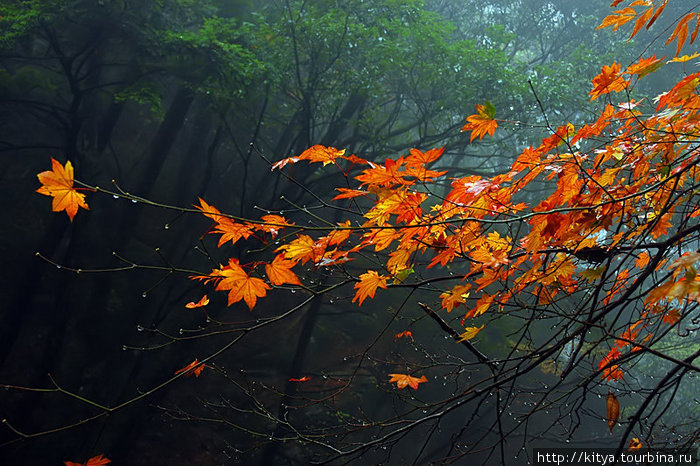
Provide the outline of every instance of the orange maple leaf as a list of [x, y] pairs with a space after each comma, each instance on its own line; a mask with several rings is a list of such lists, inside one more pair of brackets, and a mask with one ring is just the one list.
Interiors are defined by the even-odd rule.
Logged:
[[[288, 157], [273, 164], [270, 170], [280, 169], [289, 164], [293, 164], [301, 160], [307, 160], [312, 163], [317, 162], [322, 162], [324, 166], [334, 162], [336, 158], [340, 157], [345, 158], [349, 157], [343, 157], [345, 149], [340, 150], [333, 147], [328, 147], [320, 145], [315, 145], [305, 150], [301, 155], [294, 157]], [[351, 161], [363, 160], [356, 157]]]
[[194, 206], [201, 211], [204, 215], [214, 220], [217, 224], [215, 228], [211, 233], [222, 235], [218, 243], [218, 248], [228, 241], [231, 241], [233, 245], [241, 238], [247, 239], [252, 233], [251, 226], [235, 222], [234, 220], [221, 214], [221, 212], [212, 205], [207, 204], [204, 200], [200, 198], [200, 206]]
[[196, 359], [186, 366], [174, 372], [174, 374], [177, 375], [183, 372], [187, 378], [194, 374], [197, 379], [206, 367], [211, 367], [199, 362], [198, 363], [198, 359]]
[[311, 377], [309, 376], [304, 376], [300, 378], [289, 378], [288, 381], [293, 382], [300, 382], [302, 383], [311, 380]]
[[78, 463], [69, 461], [65, 461], [64, 464], [66, 466], [97, 466], [106, 465], [112, 461], [105, 457], [101, 454], [91, 458], [84, 463]]
[[224, 277], [219, 282], [216, 288], [217, 291], [224, 290], [229, 290], [228, 299], [228, 306], [243, 299], [251, 311], [255, 305], [258, 297], [264, 297], [270, 286], [265, 283], [262, 279], [254, 277], [250, 277], [242, 268], [239, 264], [237, 259], [230, 258], [228, 265], [219, 269], [214, 269], [210, 275], [217, 277]]
[[74, 170], [70, 160], [63, 166], [56, 160], [51, 157], [52, 165], [52, 170], [39, 173], [37, 176], [42, 186], [35, 191], [46, 196], [53, 196], [52, 207], [53, 212], [59, 212], [65, 210], [72, 223], [72, 221], [77, 212], [79, 207], [90, 210], [85, 200], [85, 195], [79, 192], [73, 187], [74, 181]]
[[185, 305], [186, 308], [192, 309], [206, 306], [209, 302], [209, 300], [206, 294], [197, 302], [190, 302]]
[[271, 283], [278, 286], [286, 283], [298, 285], [302, 285], [295, 273], [290, 270], [296, 263], [295, 261], [283, 259], [285, 255], [281, 254], [276, 256], [272, 263], [265, 265], [265, 270]]
[[387, 289], [387, 285], [386, 282], [389, 277], [383, 275], [379, 275], [376, 271], [371, 270], [366, 273], [360, 275], [360, 281], [354, 285], [354, 288], [358, 290], [353, 298], [352, 302], [359, 300], [358, 306], [361, 306], [363, 302], [367, 297], [374, 298], [377, 288]]
[[398, 389], [402, 389], [409, 386], [415, 390], [418, 389], [418, 385], [421, 383], [428, 382], [428, 380], [425, 375], [419, 378], [404, 374], [389, 374], [390, 378], [389, 383], [396, 382]]
[[273, 238], [277, 236], [281, 229], [285, 227], [294, 225], [293, 223], [289, 223], [284, 216], [271, 214], [269, 215], [264, 215], [260, 219], [266, 223], [258, 224], [254, 227], [265, 232], [270, 233]]
[[314, 258], [316, 249], [314, 241], [309, 235], [299, 235], [296, 239], [287, 244], [280, 246], [276, 251], [284, 250], [284, 257], [289, 260], [298, 261], [305, 263], [309, 260]]
[[629, 82], [622, 77], [620, 73], [620, 64], [614, 63], [610, 66], [604, 65], [600, 74], [593, 78], [592, 83], [594, 87], [589, 93], [591, 96], [591, 101], [596, 99], [601, 95], [613, 92], [619, 92], [623, 90], [628, 86]]
[[496, 120], [494, 119], [495, 111], [495, 107], [490, 102], [485, 101], [484, 105], [476, 105], [477, 113], [469, 116], [465, 119], [469, 122], [463, 126], [461, 130], [463, 132], [468, 130], [472, 131], [470, 138], [470, 143], [478, 136], [481, 140], [485, 134], [493, 135], [498, 125]]
[[619, 10], [615, 10], [612, 15], [609, 15], [603, 19], [602, 23], [595, 29], [598, 29], [613, 26], [613, 31], [617, 31], [618, 28], [635, 18], [636, 12], [633, 8], [629, 7]]
[[400, 338], [409, 338], [413, 339], [412, 332], [407, 330], [396, 334], [395, 333], [394, 340], [396, 340]]

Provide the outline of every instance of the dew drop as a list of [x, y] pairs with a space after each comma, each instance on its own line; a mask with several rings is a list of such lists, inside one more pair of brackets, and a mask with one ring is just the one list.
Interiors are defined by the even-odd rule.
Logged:
[[59, 265], [56, 265], [57, 270], [58, 269], [60, 269], [63, 268]]
[[290, 290], [293, 295], [296, 291], [295, 289], [294, 289], [292, 289]]
[[141, 296], [143, 297], [141, 298], [146, 298], [147, 296], [147, 292], [143, 292]]
[[180, 328], [179, 330], [179, 334], [181, 335], [184, 334], [184, 329]]
[[169, 224], [165, 224], [164, 227], [165, 230], [168, 230], [170, 228]]
[[140, 325], [137, 325], [137, 331], [142, 332], [144, 329], [144, 327]]
[[136, 199], [132, 199], [131, 202], [133, 203], [137, 203], [137, 200]]
[[114, 199], [118, 199], [120, 197], [118, 195], [114, 194], [113, 197]]

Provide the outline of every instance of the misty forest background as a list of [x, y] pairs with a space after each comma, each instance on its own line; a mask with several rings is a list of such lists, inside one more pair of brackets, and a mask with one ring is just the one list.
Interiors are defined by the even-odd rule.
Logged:
[[[38, 172], [50, 169], [50, 157], [74, 163], [77, 179], [102, 187], [119, 189], [158, 202], [189, 208], [200, 196], [226, 212], [251, 219], [272, 211], [303, 222], [297, 207], [319, 204], [311, 193], [328, 200], [343, 180], [302, 164], [293, 167], [294, 184], [268, 165], [317, 144], [339, 147], [372, 161], [405, 154], [411, 148], [447, 147], [440, 166], [455, 176], [504, 172], [521, 149], [546, 135], [545, 114], [553, 124], [586, 122], [603, 103], [589, 103], [590, 81], [604, 63], [633, 63], [655, 37], [647, 34], [625, 43], [626, 35], [594, 29], [610, 11], [608, 0], [408, 0], [285, 1], [207, 0], [77, 0], [9, 1], [0, 5], [0, 298], [0, 383], [51, 388], [52, 380], [84, 397], [111, 407], [158, 384], [196, 357], [202, 358], [228, 338], [226, 333], [198, 339], [203, 329], [216, 329], [223, 322], [261, 319], [291, 305], [295, 295], [262, 300], [251, 314], [241, 303], [228, 308], [223, 293], [210, 294], [209, 316], [183, 305], [202, 296], [202, 285], [183, 274], [141, 269], [107, 273], [70, 273], [62, 268], [101, 269], [138, 265], [174, 266], [204, 273], [229, 256], [253, 261], [255, 253], [238, 244], [223, 255], [206, 231], [212, 223], [200, 215], [186, 215], [127, 200], [89, 194], [90, 212], [81, 211], [71, 223], [64, 214], [51, 214], [49, 199], [36, 194]], [[246, 414], [233, 409], [243, 396], [228, 374], [245, 373], [260, 386], [259, 398], [279, 396], [288, 378], [309, 374], [332, 385], [349, 371], [348, 355], [359, 353], [392, 303], [388, 295], [357, 308], [348, 287], [314, 302], [305, 314], [252, 335], [215, 361], [221, 372], [207, 371], [199, 378], [180, 379], [137, 403], [85, 425], [24, 441], [0, 425], [0, 464], [57, 464], [102, 453], [119, 465], [260, 463], [303, 464], [304, 447], [269, 442], [267, 435], [276, 425], [262, 422], [240, 429]], [[39, 432], [70, 424], [95, 414], [93, 407], [57, 393], [1, 392], [0, 416], [25, 433]], [[364, 381], [347, 394], [346, 406], [382, 406], [387, 400], [387, 359], [369, 363]], [[484, 98], [493, 103], [503, 124], [495, 137], [471, 144], [459, 128]], [[634, 92], [653, 96], [675, 81], [679, 65], [670, 65], [644, 81]], [[612, 442], [604, 422], [584, 426], [583, 444]], [[509, 343], [506, 330], [484, 332], [478, 345], [488, 352]], [[445, 352], [439, 331], [432, 341], [428, 330], [419, 350]], [[400, 450], [378, 452], [376, 461], [402, 463]], [[678, 406], [697, 410], [697, 394], [690, 390]], [[544, 383], [554, 375], [539, 371], [532, 383]], [[450, 424], [435, 440], [449, 443]], [[561, 441], [552, 430], [539, 439]], [[326, 412], [307, 413], [321, 424]], [[388, 340], [376, 353], [394, 351]], [[668, 10], [688, 7], [672, 1]], [[335, 416], [350, 416], [340, 405]], [[639, 377], [655, 371], [651, 365]]]

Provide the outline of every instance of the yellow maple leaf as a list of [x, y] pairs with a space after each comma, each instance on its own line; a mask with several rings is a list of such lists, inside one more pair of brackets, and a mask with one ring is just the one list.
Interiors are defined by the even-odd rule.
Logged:
[[51, 157], [52, 165], [52, 170], [39, 173], [37, 176], [42, 186], [35, 191], [46, 196], [53, 196], [52, 207], [53, 212], [59, 212], [65, 210], [71, 221], [72, 221], [77, 212], [79, 207], [90, 210], [85, 200], [85, 195], [79, 192], [73, 187], [74, 181], [74, 170], [70, 160], [63, 166], [56, 160]]
[[458, 342], [469, 340], [475, 337], [484, 327], [484, 325], [483, 325], [479, 327], [469, 327], [465, 328], [465, 332], [461, 333]]

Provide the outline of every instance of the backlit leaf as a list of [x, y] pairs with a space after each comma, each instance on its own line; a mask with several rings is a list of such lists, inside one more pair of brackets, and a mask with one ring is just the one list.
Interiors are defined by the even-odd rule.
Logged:
[[471, 131], [470, 142], [477, 138], [482, 139], [484, 135], [488, 134], [492, 137], [499, 123], [494, 119], [495, 113], [495, 107], [490, 102], [485, 101], [484, 105], [476, 105], [477, 113], [469, 116], [465, 119], [469, 122], [462, 127], [461, 131]]
[[197, 379], [201, 374], [205, 367], [209, 367], [195, 359], [195, 360], [190, 363], [186, 366], [178, 370], [173, 374], [177, 375], [183, 373], [187, 377], [194, 375]]
[[418, 389], [419, 384], [423, 383], [428, 381], [427, 377], [424, 375], [419, 378], [404, 374], [389, 374], [390, 378], [389, 383], [396, 383], [399, 390], [409, 386], [415, 390]]
[[185, 305], [186, 308], [192, 309], [196, 308], [203, 307], [209, 304], [209, 299], [206, 294], [197, 302], [190, 302]]
[[290, 270], [297, 263], [294, 261], [284, 259], [283, 255], [277, 255], [271, 264], [265, 264], [265, 271], [272, 284], [278, 286], [287, 283], [289, 284], [302, 285], [295, 273]]
[[64, 464], [66, 466], [102, 466], [112, 462], [101, 454], [88, 459], [85, 463], [78, 463], [69, 461], [65, 461]]
[[73, 187], [74, 181], [74, 170], [70, 160], [63, 166], [56, 160], [51, 157], [52, 165], [52, 170], [39, 173], [37, 176], [42, 186], [35, 191], [39, 193], [53, 197], [52, 204], [52, 211], [59, 212], [65, 210], [71, 221], [72, 221], [77, 212], [80, 207], [89, 210], [84, 194], [79, 192]]
[[353, 298], [352, 302], [359, 301], [357, 306], [361, 306], [363, 302], [367, 297], [374, 298], [377, 288], [387, 289], [387, 285], [386, 282], [389, 277], [383, 275], [379, 275], [376, 271], [371, 270], [359, 276], [360, 281], [354, 285], [354, 288], [358, 290]]
[[244, 300], [251, 311], [254, 307], [259, 297], [265, 297], [267, 290], [271, 288], [260, 278], [249, 276], [242, 268], [239, 264], [237, 259], [231, 258], [227, 266], [212, 271], [211, 275], [217, 277], [221, 277], [216, 288], [217, 291], [224, 290], [229, 290], [228, 299], [228, 305]]
[[479, 326], [481, 327], [467, 327], [463, 333], [459, 335], [459, 342], [469, 340], [475, 337], [484, 327], [484, 325]]

